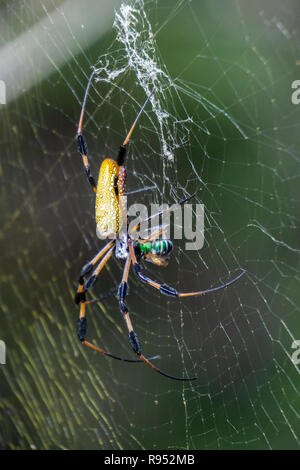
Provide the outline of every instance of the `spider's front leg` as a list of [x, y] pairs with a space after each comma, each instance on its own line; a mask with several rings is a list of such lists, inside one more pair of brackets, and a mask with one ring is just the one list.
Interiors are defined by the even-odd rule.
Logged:
[[81, 111], [78, 127], [77, 133], [77, 137], [78, 149], [81, 155], [86, 175], [92, 188], [96, 192], [97, 190], [94, 178], [91, 172], [89, 163], [88, 158], [87, 146], [82, 135], [82, 126], [85, 108], [86, 103], [89, 90], [93, 78], [95, 73], [94, 69], [89, 79], [87, 87], [85, 93]]

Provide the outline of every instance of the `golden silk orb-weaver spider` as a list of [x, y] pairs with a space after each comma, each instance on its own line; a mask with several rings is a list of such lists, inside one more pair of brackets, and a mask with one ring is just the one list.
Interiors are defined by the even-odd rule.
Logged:
[[[162, 375], [175, 380], [192, 381], [198, 377], [176, 377], [163, 372], [150, 361], [156, 358], [146, 358], [143, 354], [137, 335], [134, 330], [126, 303], [126, 298], [128, 291], [128, 279], [131, 263], [139, 280], [158, 290], [165, 295], [177, 298], [202, 295], [222, 289], [237, 281], [245, 273], [244, 269], [236, 278], [222, 285], [201, 291], [182, 293], [171, 287], [153, 280], [143, 274], [140, 261], [146, 260], [160, 266], [166, 266], [168, 262], [168, 257], [173, 247], [171, 240], [159, 239], [163, 231], [161, 227], [145, 239], [134, 239], [131, 234], [136, 230], [137, 226], [129, 232], [127, 225], [121, 234], [122, 227], [127, 223], [121, 197], [125, 195], [126, 171], [124, 165], [127, 144], [138, 120], [154, 91], [150, 94], [141, 108], [128, 134], [120, 148], [117, 160], [106, 158], [102, 163], [100, 168], [97, 187], [89, 167], [86, 143], [82, 136], [82, 126], [84, 113], [89, 90], [95, 73], [94, 69], [89, 79], [85, 93], [80, 116], [77, 133], [78, 148], [81, 155], [86, 174], [91, 185], [96, 194], [96, 232], [99, 238], [112, 238], [96, 255], [93, 259], [83, 266], [79, 279], [79, 283], [75, 297], [75, 303], [80, 305], [80, 313], [77, 325], [77, 331], [80, 342], [109, 357], [127, 362], [143, 362]], [[138, 357], [138, 360], [124, 359], [109, 353], [91, 343], [86, 340], [86, 305], [94, 301], [86, 301], [86, 294], [94, 285], [101, 271], [113, 254], [119, 260], [125, 260], [122, 278], [118, 291], [120, 309], [127, 327], [130, 345]], [[176, 203], [182, 204], [191, 198]], [[148, 219], [163, 213], [163, 211], [148, 218]], [[84, 278], [91, 273], [90, 277]], [[166, 210], [171, 210], [174, 206]]]

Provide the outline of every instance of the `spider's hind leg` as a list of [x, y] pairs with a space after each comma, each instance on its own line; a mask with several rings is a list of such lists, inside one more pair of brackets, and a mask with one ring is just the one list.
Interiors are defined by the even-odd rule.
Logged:
[[129, 340], [133, 350], [138, 356], [141, 352], [141, 349], [138, 338], [136, 334], [133, 329], [127, 306], [125, 302], [128, 290], [128, 283], [127, 283], [131, 261], [131, 257], [129, 255], [125, 263], [122, 279], [121, 283], [119, 287], [119, 301], [120, 309], [126, 324], [128, 331]]
[[[131, 249], [127, 259], [126, 260], [121, 283], [119, 289], [119, 298], [120, 308], [127, 326], [130, 345], [139, 358], [154, 370], [160, 374], [164, 376], [174, 380], [185, 381], [191, 381], [196, 379], [198, 377], [176, 377], [168, 374], [164, 372], [154, 365], [142, 354], [142, 350], [137, 335], [134, 330], [132, 324], [127, 306], [125, 302], [126, 297], [128, 288], [127, 282], [128, 278], [129, 270], [132, 258]], [[132, 247], [132, 240], [129, 240], [129, 246]]]

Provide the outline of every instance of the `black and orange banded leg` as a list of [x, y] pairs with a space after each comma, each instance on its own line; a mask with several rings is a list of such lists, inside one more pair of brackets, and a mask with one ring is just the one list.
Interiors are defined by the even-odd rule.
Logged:
[[[86, 334], [86, 325], [87, 323], [85, 315], [86, 301], [86, 291], [94, 284], [96, 279], [100, 272], [111, 257], [113, 253], [114, 246], [108, 247], [109, 243], [96, 256], [92, 261], [83, 267], [81, 273], [89, 272], [90, 269], [85, 268], [90, 265], [96, 259], [95, 263], [106, 250], [106, 254], [101, 260], [90, 278], [89, 277], [86, 284], [82, 273], [79, 280], [79, 286], [77, 292], [75, 296], [75, 303], [80, 304], [80, 314], [79, 319], [77, 323], [77, 331], [79, 339], [82, 343], [86, 344], [85, 338]], [[90, 285], [86, 286], [90, 279]]]
[[119, 149], [118, 157], [117, 158], [117, 162], [119, 166], [123, 166], [126, 154], [126, 146], [128, 143], [134, 129], [146, 105], [152, 96], [155, 91], [155, 89], [153, 89], [149, 96], [147, 98], [140, 110], [128, 133], [125, 139]]
[[[135, 363], [141, 363], [141, 360], [137, 360], [125, 359], [115, 355], [109, 353], [87, 341], [86, 340], [87, 321], [86, 319], [85, 312], [86, 306], [89, 302], [86, 301], [86, 291], [91, 288], [100, 272], [103, 268], [110, 258], [113, 252], [114, 246], [114, 242], [110, 242], [88, 263], [82, 268], [81, 274], [79, 282], [79, 286], [75, 298], [75, 302], [80, 304], [80, 313], [79, 318], [77, 322], [77, 333], [80, 341], [87, 346], [99, 352], [104, 355], [112, 358], [118, 360], [126, 362]], [[106, 254], [102, 259], [94, 271], [92, 276], [88, 280], [92, 280], [86, 289], [84, 282], [84, 275], [90, 272], [92, 268], [97, 262], [100, 258], [105, 252]]]
[[87, 151], [87, 146], [82, 136], [82, 126], [85, 107], [90, 86], [95, 73], [94, 69], [89, 79], [87, 87], [85, 93], [81, 111], [78, 127], [77, 133], [77, 137], [78, 149], [82, 157], [84, 168], [90, 184], [96, 193], [97, 190], [94, 178], [91, 172], [88, 160]]
[[204, 290], [192, 292], [188, 292], [184, 293], [178, 291], [172, 287], [166, 284], [162, 284], [156, 281], [150, 279], [150, 278], [143, 274], [141, 265], [137, 261], [137, 260], [132, 242], [129, 246], [131, 256], [133, 263], [134, 270], [136, 274], [142, 282], [146, 283], [158, 290], [163, 294], [169, 296], [178, 298], [192, 296], [197, 296], [202, 295], [223, 289], [234, 283], [247, 272], [243, 269], [240, 274], [233, 279], [228, 282], [216, 287]]
[[124, 318], [128, 331], [129, 340], [132, 348], [139, 358], [143, 361], [155, 371], [164, 376], [174, 380], [185, 381], [189, 381], [196, 380], [198, 377], [179, 377], [173, 376], [164, 372], [151, 363], [142, 353], [141, 347], [137, 336], [133, 328], [128, 309], [125, 300], [127, 295], [128, 287], [127, 283], [131, 261], [131, 256], [130, 253], [125, 263], [122, 279], [119, 289], [119, 298], [120, 308]]
[[84, 292], [86, 292], [93, 287], [101, 271], [113, 254], [114, 248], [114, 244], [113, 242], [113, 246], [109, 248], [107, 252], [104, 256], [100, 261], [94, 270], [91, 276], [87, 278], [84, 284]]
[[129, 234], [130, 235], [131, 235], [139, 229], [142, 223], [148, 222], [153, 219], [153, 218], [162, 216], [162, 215], [172, 211], [173, 210], [178, 206], [180, 206], [191, 200], [195, 196], [196, 192], [194, 194], [173, 204], [164, 210], [158, 212], [150, 215], [150, 216], [140, 221], [130, 229]]
[[97, 254], [93, 259], [84, 265], [80, 273], [79, 283], [77, 291], [75, 295], [75, 303], [78, 304], [82, 301], [86, 301], [86, 298], [84, 290], [84, 277], [91, 272], [91, 271], [96, 264], [105, 253], [114, 245], [114, 241], [110, 241], [112, 242], [107, 243]]
[[126, 324], [128, 331], [129, 340], [133, 350], [139, 357], [141, 353], [141, 350], [138, 338], [133, 328], [127, 306], [125, 302], [128, 290], [128, 285], [127, 281], [128, 281], [129, 270], [131, 262], [131, 258], [129, 255], [126, 260], [123, 272], [122, 279], [121, 283], [119, 287], [119, 301], [120, 309]]
[[86, 304], [85, 302], [81, 302], [80, 307], [80, 316], [77, 323], [77, 330], [78, 336], [82, 344], [84, 344], [89, 347], [95, 350], [108, 357], [121, 361], [132, 363], [140, 363], [143, 361], [139, 360], [135, 360], [122, 358], [118, 356], [112, 354], [105, 351], [101, 348], [85, 340], [86, 334], [86, 329], [87, 323], [85, 315], [85, 310]]

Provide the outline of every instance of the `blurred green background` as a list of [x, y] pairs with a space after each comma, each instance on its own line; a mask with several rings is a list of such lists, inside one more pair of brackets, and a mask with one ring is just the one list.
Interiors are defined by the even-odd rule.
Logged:
[[[296, 1], [166, 1], [123, 2], [135, 10], [136, 23], [129, 24], [139, 50], [150, 29], [155, 37], [148, 37], [156, 63], [161, 67], [156, 98], [161, 110], [169, 114], [162, 129], [151, 105], [142, 117], [130, 144], [127, 163], [129, 191], [154, 184], [158, 189], [132, 195], [132, 202], [167, 203], [196, 192], [196, 201], [205, 204], [205, 245], [198, 253], [184, 251], [184, 241], [178, 241], [168, 269], [144, 265], [153, 278], [186, 290], [214, 287], [236, 276], [242, 266], [248, 274], [230, 288], [216, 294], [180, 302], [158, 295], [131, 275], [128, 305], [146, 356], [161, 354], [157, 366], [175, 375], [198, 375], [197, 382], [183, 383], [167, 380], [143, 365], [124, 364], [106, 358], [80, 345], [76, 335], [77, 308], [72, 300], [80, 270], [102, 244], [95, 236], [94, 196], [86, 180], [75, 138], [81, 103], [92, 65], [107, 62], [107, 70], [122, 71], [114, 78], [101, 73], [88, 101], [85, 132], [94, 176], [103, 157], [114, 156], [145, 97], [138, 74], [140, 67], [130, 67], [124, 44], [117, 40], [113, 24], [122, 2], [69, 1], [2, 1], [0, 5], [0, 78], [6, 83], [7, 104], [0, 105], [1, 249], [0, 303], [1, 309], [0, 338], [6, 345], [6, 364], [0, 365], [0, 445], [2, 449], [295, 449], [299, 447], [299, 368], [292, 361], [292, 342], [300, 338], [299, 315], [299, 107], [291, 103], [291, 83], [300, 77], [299, 27], [296, 20], [300, 9]], [[111, 353], [133, 358], [116, 297], [88, 307], [88, 338]], [[113, 260], [94, 287], [96, 297], [119, 285], [122, 266]], [[174, 153], [174, 161], [167, 160], [162, 149], [163, 136]]]

